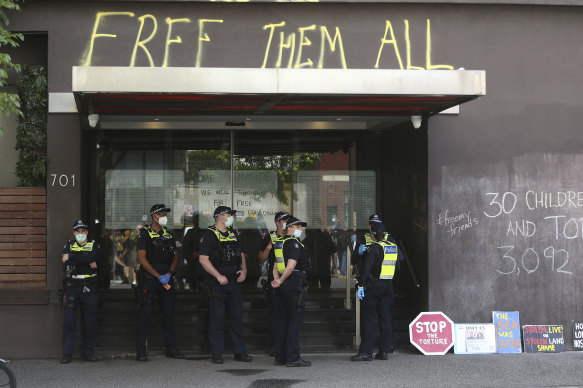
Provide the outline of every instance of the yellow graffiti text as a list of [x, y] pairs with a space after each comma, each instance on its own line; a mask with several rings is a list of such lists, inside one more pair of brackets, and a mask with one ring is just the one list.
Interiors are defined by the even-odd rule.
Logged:
[[268, 39], [267, 46], [264, 57], [264, 60], [262, 65], [261, 68], [265, 68], [266, 66], [267, 61], [269, 53], [269, 50], [271, 46], [275, 29], [276, 28], [285, 26], [285, 21], [281, 21], [283, 22], [275, 24], [270, 24], [263, 26], [263, 30], [270, 30]]
[[450, 65], [432, 65], [431, 62], [431, 34], [430, 19], [427, 19], [426, 45], [426, 68], [427, 70], [438, 69], [447, 69], [451, 70], [455, 68], [454, 67]]
[[100, 33], [97, 32], [101, 23], [106, 17], [115, 16], [126, 16], [133, 17], [135, 13], [129, 12], [98, 12], [94, 23], [93, 30], [90, 40], [89, 48], [86, 53], [83, 60], [81, 62], [83, 66], [90, 66], [92, 61], [92, 57], [94, 49], [95, 40], [98, 38], [115, 38], [118, 36], [116, 34], [112, 34]]
[[[130, 67], [134, 67], [138, 47], [142, 49], [145, 53], [151, 67], [154, 67], [154, 63], [151, 55], [149, 51], [146, 46], [147, 43], [151, 41], [156, 34], [157, 30], [157, 20], [153, 15], [147, 14], [137, 18], [140, 22], [140, 27], [132, 53], [130, 64]], [[145, 22], [146, 19], [150, 19], [152, 21], [153, 25], [152, 31], [148, 37], [142, 40], [140, 40]]]
[[203, 42], [210, 42], [210, 38], [208, 34], [204, 30], [204, 23], [222, 23], [225, 21], [220, 19], [199, 19], [199, 32], [198, 47], [195, 67], [199, 68], [201, 64], [202, 52], [202, 48]]
[[321, 25], [321, 36], [320, 55], [318, 63], [318, 68], [323, 69], [324, 65], [325, 42], [327, 41], [329, 45], [331, 52], [335, 52], [337, 41], [338, 43], [338, 48], [340, 55], [341, 64], [343, 69], [347, 68], [342, 39], [339, 28], [335, 26], [335, 32], [334, 39], [332, 39], [326, 27]]
[[[393, 45], [396, 57], [397, 57], [400, 69], [404, 69], [399, 51], [398, 46], [390, 20], [386, 20], [386, 24], [385, 31], [383, 38], [381, 38], [381, 45], [377, 56], [377, 60], [374, 67], [378, 68], [382, 52], [385, 45], [388, 44]], [[387, 34], [390, 30], [390, 39], [387, 39]]]
[[[431, 47], [432, 47], [431, 34], [431, 26], [430, 19], [426, 19], [426, 60], [425, 67], [412, 65], [411, 58], [412, 49], [411, 48], [409, 21], [405, 19], [404, 22], [405, 30], [406, 60], [406, 69], [428, 70], [439, 69], [453, 69], [454, 67], [450, 65], [441, 64], [437, 65], [432, 64]], [[395, 36], [394, 30], [390, 20], [386, 20], [385, 31], [383, 36], [381, 39], [381, 44], [377, 55], [377, 59], [374, 67], [379, 68], [380, 63], [383, 52], [386, 45], [392, 45], [396, 59], [401, 70], [405, 69], [401, 57], [398, 45], [398, 42]]]
[[[296, 32], [292, 32], [288, 34], [284, 31], [279, 30], [286, 26], [285, 21], [264, 25], [263, 29], [269, 31], [263, 62], [261, 67], [264, 68], [268, 66], [271, 51], [273, 46], [277, 45], [277, 58], [273, 67], [281, 68], [285, 52], [288, 54], [287, 68], [314, 68], [314, 60], [308, 57], [304, 58], [304, 48], [312, 46], [313, 43], [308, 34], [318, 34], [317, 30], [319, 29], [320, 43], [319, 57], [317, 63], [317, 68], [323, 68], [326, 54], [326, 44], [330, 48], [330, 52], [335, 53], [338, 46], [338, 51], [340, 58], [340, 62], [343, 68], [347, 68], [341, 34], [339, 27], [335, 27], [335, 31], [334, 38], [332, 38], [326, 26], [318, 26], [315, 24], [308, 26], [298, 28]], [[275, 32], [279, 32], [279, 42], [274, 43]]]
[[407, 69], [411, 69], [424, 70], [424, 68], [423, 67], [415, 66], [411, 65], [411, 46], [409, 34], [409, 21], [404, 19], [405, 27], [406, 51], [407, 59]]
[[166, 18], [166, 22], [168, 25], [167, 37], [166, 38], [164, 58], [163, 62], [162, 67], [167, 67], [168, 65], [169, 48], [171, 44], [175, 43], [176, 44], [181, 44], [182, 40], [180, 36], [178, 36], [174, 39], [171, 39], [172, 31], [172, 24], [177, 23], [189, 23], [192, 21], [187, 18], [176, 19]]

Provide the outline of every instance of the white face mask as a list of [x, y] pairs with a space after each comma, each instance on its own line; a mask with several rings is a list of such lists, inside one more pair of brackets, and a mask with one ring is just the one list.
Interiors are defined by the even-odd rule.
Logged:
[[230, 216], [225, 222], [226, 227], [230, 227], [232, 226], [234, 221], [234, 217], [232, 216]]
[[293, 234], [294, 237], [298, 239], [300, 238], [302, 234], [302, 230], [296, 229]]
[[164, 217], [160, 217], [158, 220], [158, 224], [161, 226], [166, 226], [168, 221], [167, 217], [165, 215]]
[[76, 236], [75, 234], [75, 238], [77, 242], [77, 243], [82, 244], [87, 240], [87, 235], [85, 234], [77, 234]]

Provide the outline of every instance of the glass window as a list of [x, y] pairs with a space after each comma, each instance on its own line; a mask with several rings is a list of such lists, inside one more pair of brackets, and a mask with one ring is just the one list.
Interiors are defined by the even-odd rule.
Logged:
[[[356, 170], [355, 140], [365, 134], [355, 131], [326, 132], [321, 131], [97, 131], [86, 134], [97, 145], [87, 163], [98, 168], [88, 187], [87, 211], [100, 225], [105, 254], [109, 257], [110, 268], [104, 270], [111, 286], [135, 281], [134, 270], [137, 266], [135, 242], [138, 229], [152, 221], [148, 210], [153, 204], [162, 203], [171, 208], [168, 225], [179, 242], [182, 265], [189, 265], [196, 248], [196, 233], [214, 223], [212, 215], [216, 206], [225, 205], [237, 210], [235, 228], [239, 230], [248, 256], [249, 286], [255, 288], [258, 280], [265, 272], [257, 257], [263, 239], [268, 232], [275, 229], [274, 216], [278, 211], [286, 211], [307, 222], [308, 226], [303, 238], [311, 254], [316, 281], [315, 286], [326, 288], [336, 286], [333, 279], [345, 273], [347, 242], [355, 230], [366, 228], [369, 215], [377, 210], [376, 171]], [[188, 278], [189, 269], [185, 274], [184, 284], [192, 288], [194, 279]], [[337, 286], [344, 287], [345, 282], [337, 282]]]

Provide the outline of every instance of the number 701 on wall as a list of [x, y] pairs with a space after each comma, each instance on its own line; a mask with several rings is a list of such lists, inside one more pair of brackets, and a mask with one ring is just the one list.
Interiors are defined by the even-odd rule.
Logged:
[[50, 174], [50, 177], [51, 187], [57, 186], [64, 187], [72, 186], [75, 187], [75, 174], [70, 175], [70, 176], [63, 174], [58, 174], [52, 173], [54, 174]]

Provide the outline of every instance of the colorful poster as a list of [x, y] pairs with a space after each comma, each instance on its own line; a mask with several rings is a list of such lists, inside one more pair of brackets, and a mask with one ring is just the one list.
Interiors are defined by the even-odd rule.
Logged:
[[574, 351], [583, 351], [583, 321], [574, 321], [573, 326]]
[[519, 311], [493, 311], [492, 314], [496, 332], [497, 345], [498, 353], [522, 353], [521, 331], [520, 330]]
[[525, 353], [536, 353], [540, 352], [545, 353], [564, 352], [564, 348], [563, 325], [525, 325], [523, 328], [523, 336]]
[[477, 354], [496, 353], [496, 341], [494, 324], [488, 323], [481, 323], [477, 324], [455, 324], [455, 336], [454, 353], [459, 354]]

